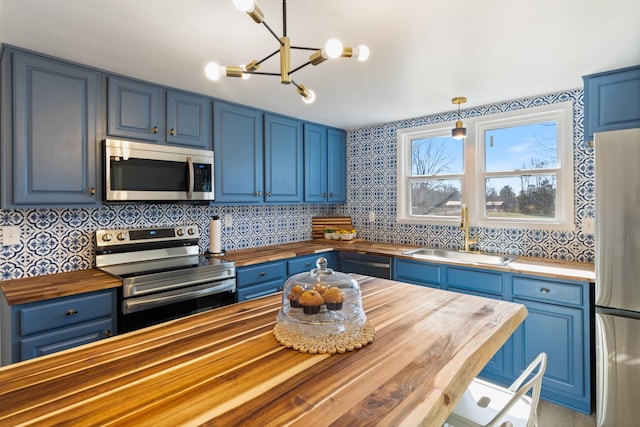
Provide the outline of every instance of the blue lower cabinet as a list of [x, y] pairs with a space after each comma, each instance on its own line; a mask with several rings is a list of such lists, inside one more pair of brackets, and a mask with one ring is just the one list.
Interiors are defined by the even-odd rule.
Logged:
[[243, 267], [236, 268], [236, 278], [237, 298], [238, 302], [244, 301], [275, 293], [281, 291], [286, 279], [286, 260], [277, 261], [264, 263]]
[[590, 295], [590, 284], [586, 282], [562, 282], [531, 277], [513, 276], [513, 302], [525, 305], [528, 311], [528, 316], [512, 337], [514, 345], [513, 353], [514, 375], [518, 376], [540, 352], [547, 352], [548, 362], [541, 393], [542, 398], [587, 414], [591, 413], [591, 346], [589, 313]]
[[[14, 363], [49, 354], [106, 338], [116, 334], [117, 330], [117, 298], [115, 289], [110, 289], [12, 306], [3, 305], [3, 309], [10, 310], [10, 316], [2, 318], [7, 324], [3, 324], [2, 345], [2, 365]], [[9, 329], [11, 334], [5, 334]]]
[[417, 261], [399, 258], [393, 258], [393, 280], [402, 281], [408, 283], [435, 288], [440, 288], [442, 279], [442, 271], [444, 267], [440, 265]]
[[484, 379], [509, 386], [540, 352], [546, 352], [549, 357], [541, 394], [542, 398], [577, 411], [590, 414], [592, 409], [591, 334], [591, 283], [504, 272], [490, 269], [426, 262], [394, 257], [394, 279], [405, 282], [488, 298], [505, 300], [525, 305], [528, 311], [527, 317], [512, 336], [492, 358], [480, 374]]
[[317, 260], [324, 257], [327, 261], [327, 268], [337, 271], [339, 271], [338, 262], [339, 264], [338, 254], [335, 250], [328, 252], [323, 252], [306, 255], [301, 256], [287, 260], [287, 274], [289, 277], [295, 274], [310, 271], [317, 268]]

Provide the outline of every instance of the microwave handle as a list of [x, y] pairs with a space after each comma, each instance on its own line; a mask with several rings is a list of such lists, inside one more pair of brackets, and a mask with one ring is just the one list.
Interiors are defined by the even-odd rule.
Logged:
[[194, 182], [194, 170], [193, 161], [192, 159], [189, 155], [186, 160], [187, 160], [188, 167], [189, 171], [189, 182], [188, 186], [187, 199], [191, 200], [193, 198]]

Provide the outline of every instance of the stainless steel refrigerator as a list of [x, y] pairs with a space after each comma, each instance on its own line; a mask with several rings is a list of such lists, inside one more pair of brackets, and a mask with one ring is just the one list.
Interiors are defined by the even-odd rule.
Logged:
[[623, 130], [599, 133], [595, 135], [596, 273], [595, 303], [596, 343], [596, 413], [598, 426], [632, 427], [640, 425], [640, 129]]

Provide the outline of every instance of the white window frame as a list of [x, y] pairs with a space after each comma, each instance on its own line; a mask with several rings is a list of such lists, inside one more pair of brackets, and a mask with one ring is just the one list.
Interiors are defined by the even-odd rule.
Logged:
[[[467, 128], [467, 135], [464, 145], [464, 173], [462, 179], [462, 201], [469, 209], [469, 221], [471, 226], [569, 231], [575, 231], [574, 207], [573, 154], [573, 102], [567, 102], [552, 104], [490, 115], [465, 118], [464, 123]], [[484, 168], [484, 132], [491, 129], [535, 123], [545, 121], [557, 121], [558, 143], [557, 152], [558, 158], [557, 167], [548, 169], [556, 171], [556, 218], [552, 219], [494, 218], [485, 216], [484, 208], [480, 202], [484, 200], [484, 184], [486, 176], [498, 176], [493, 174], [487, 174]], [[446, 122], [412, 128], [400, 129], [397, 133], [397, 222], [403, 224], [446, 225], [459, 225], [461, 218], [437, 216], [419, 216], [411, 215], [410, 205], [411, 147], [411, 140], [451, 135], [452, 123]]]

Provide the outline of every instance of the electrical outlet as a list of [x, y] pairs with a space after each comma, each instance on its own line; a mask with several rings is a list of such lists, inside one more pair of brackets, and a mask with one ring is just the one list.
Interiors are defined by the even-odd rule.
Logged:
[[0, 228], [0, 246], [11, 246], [20, 244], [20, 230], [18, 226], [5, 226]]
[[583, 234], [591, 234], [591, 235], [595, 234], [595, 219], [590, 217], [588, 217], [583, 219], [581, 229]]
[[369, 223], [374, 223], [376, 219], [376, 215], [374, 211], [370, 211], [369, 214]]
[[224, 216], [224, 226], [227, 227], [232, 227], [233, 222], [232, 215], [228, 214]]

